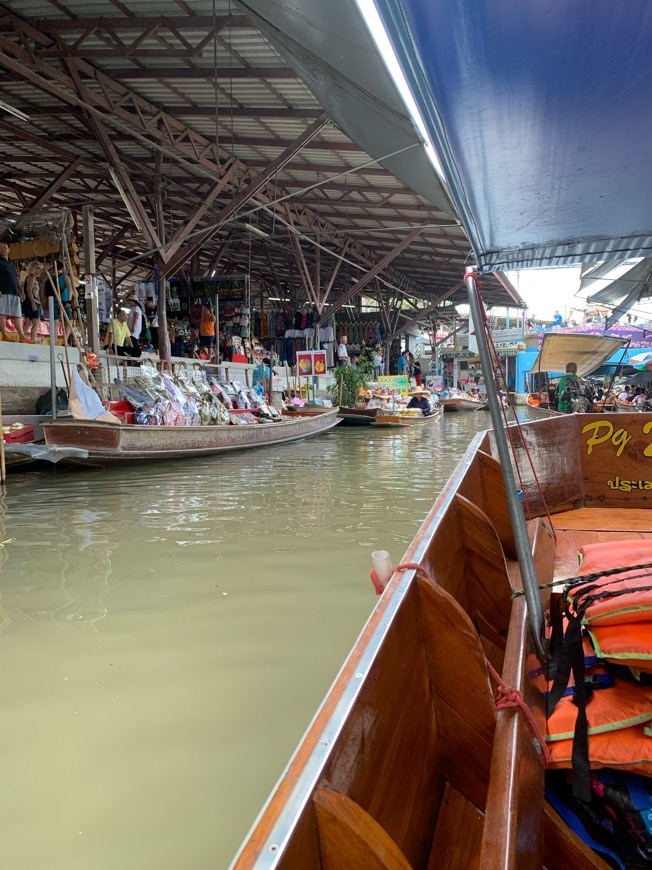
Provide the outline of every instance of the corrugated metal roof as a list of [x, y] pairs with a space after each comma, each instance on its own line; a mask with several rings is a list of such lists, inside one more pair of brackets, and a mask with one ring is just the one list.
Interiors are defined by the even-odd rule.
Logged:
[[[103, 124], [147, 210], [151, 210], [157, 151], [162, 161], [167, 230], [171, 236], [201, 203], [219, 176], [213, 146], [221, 148], [220, 166], [230, 155], [240, 161], [236, 181], [261, 171], [308, 128], [321, 108], [315, 94], [291, 67], [287, 54], [230, 0], [141, 0], [81, 2], [8, 0], [3, 6], [35, 25], [34, 48], [38, 62], [21, 56], [18, 24], [8, 19], [0, 26], [2, 35], [15, 43], [16, 51], [1, 58], [3, 100], [30, 115], [28, 123], [0, 111], [0, 136], [5, 172], [1, 185], [5, 204], [15, 212], [38, 198], [77, 155], [83, 161], [51, 198], [50, 205], [97, 199], [97, 236], [107, 241], [120, 229], [129, 252], [147, 250], [111, 180], [107, 157], [92, 131], [90, 118]], [[275, 175], [261, 201], [293, 194], [290, 201], [308, 240], [318, 223], [321, 240], [335, 252], [346, 242], [346, 229], [358, 234], [351, 235], [348, 258], [368, 265], [391, 250], [418, 221], [453, 222], [439, 207], [405, 185], [332, 123]], [[469, 247], [462, 230], [455, 226], [450, 244], [438, 231], [423, 234], [381, 277], [386, 284], [403, 286], [426, 300], [457, 271], [461, 277]], [[87, 113], [73, 96], [75, 86], [63, 61], [67, 55], [85, 88], [99, 97], [123, 85], [127, 90], [120, 118], [104, 111]], [[235, 261], [249, 251], [250, 237], [235, 220], [222, 228], [200, 253], [200, 266], [208, 265], [229, 232]], [[268, 251], [274, 268], [284, 273], [291, 256], [286, 231], [277, 234]], [[139, 117], [131, 93], [161, 110], [171, 119], [149, 128], [147, 106]], [[237, 190], [228, 184], [199, 224], [207, 225], [231, 201]], [[270, 272], [263, 239], [251, 240], [252, 266], [261, 273]], [[352, 14], [348, 0], [329, 0], [329, 12]], [[263, 229], [272, 219], [261, 210], [256, 217]], [[94, 79], [93, 69], [111, 76], [105, 84]], [[308, 241], [302, 245], [313, 269], [313, 249]], [[221, 29], [216, 38], [212, 32], [213, 9]], [[322, 253], [322, 268], [329, 271], [335, 263]], [[55, 96], [47, 82], [63, 94]], [[506, 300], [501, 288], [495, 297]], [[282, 208], [278, 220], [288, 218]], [[257, 208], [253, 200], [244, 209]]]

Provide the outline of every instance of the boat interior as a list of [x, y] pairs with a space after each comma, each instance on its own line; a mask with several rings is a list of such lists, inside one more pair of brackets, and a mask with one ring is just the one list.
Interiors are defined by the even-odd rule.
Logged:
[[[530, 679], [538, 664], [524, 597], [518, 595], [520, 576], [504, 486], [492, 431], [477, 435], [429, 514], [382, 596], [291, 762], [234, 861], [233, 867], [376, 868], [599, 868], [608, 866], [576, 836], [544, 799], [545, 766], [538, 741], [521, 709], [496, 709], [496, 682], [486, 665], [489, 661], [506, 685], [521, 692], [540, 730], [545, 733], [544, 697]], [[652, 452], [652, 414], [582, 414], [556, 417], [508, 428], [515, 472], [519, 481], [538, 581], [541, 585], [577, 574], [579, 546], [590, 543], [652, 537], [652, 503], [641, 477]]]

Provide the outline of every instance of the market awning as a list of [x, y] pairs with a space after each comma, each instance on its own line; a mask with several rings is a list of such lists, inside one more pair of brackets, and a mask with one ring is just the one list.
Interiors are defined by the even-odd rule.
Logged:
[[570, 3], [526, 3], [516, 0], [375, 0], [439, 156], [451, 194], [482, 271], [490, 271], [649, 255], [652, 250], [652, 175], [649, 171], [649, 144], [652, 139], [652, 4], [643, 2], [622, 4], [581, 0]]
[[596, 335], [578, 334], [548, 333], [544, 336], [541, 349], [532, 366], [531, 373], [540, 372], [564, 372], [567, 364], [574, 361], [577, 365], [577, 372], [580, 377], [584, 377], [603, 365], [608, 358], [626, 345], [626, 341], [616, 338]]

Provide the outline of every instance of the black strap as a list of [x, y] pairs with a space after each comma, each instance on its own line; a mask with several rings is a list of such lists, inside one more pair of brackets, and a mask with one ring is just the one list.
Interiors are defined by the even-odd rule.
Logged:
[[566, 638], [568, 642], [574, 681], [574, 701], [578, 709], [574, 732], [572, 750], [573, 794], [575, 798], [588, 802], [591, 800], [589, 754], [588, 737], [588, 723], [586, 711], [587, 702], [591, 692], [585, 682], [585, 668], [580, 617], [570, 617], [566, 634]]

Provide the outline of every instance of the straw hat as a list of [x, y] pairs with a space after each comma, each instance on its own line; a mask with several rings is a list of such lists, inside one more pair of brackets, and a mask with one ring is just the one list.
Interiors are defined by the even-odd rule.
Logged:
[[384, 399], [390, 399], [392, 394], [384, 392], [380, 390], [375, 390], [372, 397]]
[[429, 397], [432, 393], [428, 390], [424, 390], [421, 386], [417, 386], [411, 391], [411, 395], [416, 396], [425, 396]]

